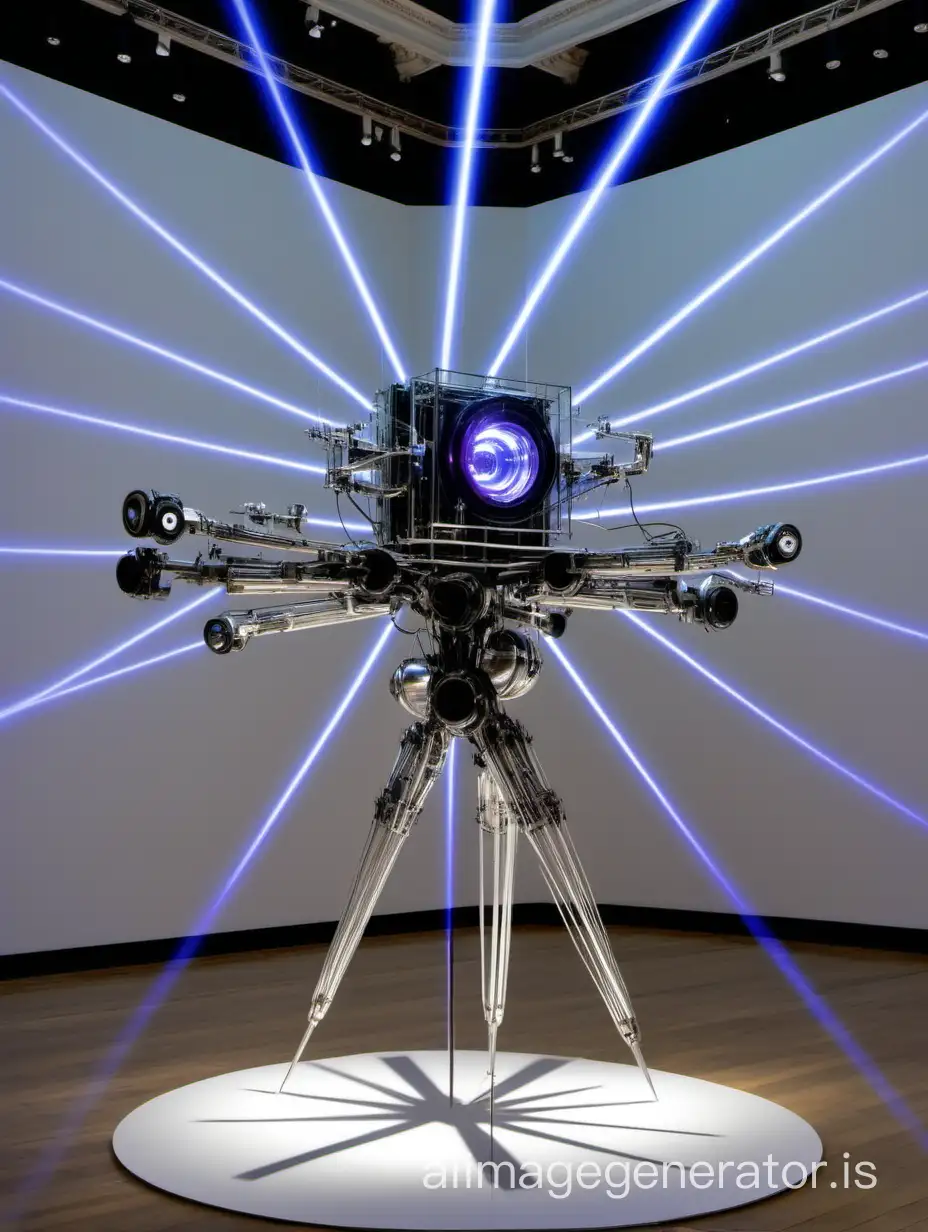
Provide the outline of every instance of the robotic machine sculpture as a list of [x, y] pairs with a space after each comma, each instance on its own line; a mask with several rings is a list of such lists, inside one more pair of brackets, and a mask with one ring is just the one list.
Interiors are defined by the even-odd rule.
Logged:
[[[516, 847], [519, 839], [532, 848], [571, 937], [615, 1025], [650, 1084], [634, 1011], [557, 797], [545, 778], [527, 731], [502, 705], [527, 693], [541, 672], [540, 636], [562, 637], [572, 609], [631, 609], [668, 614], [709, 629], [729, 629], [739, 612], [738, 590], [769, 596], [774, 586], [720, 572], [735, 562], [762, 572], [796, 560], [802, 546], [798, 530], [789, 524], [771, 524], [704, 552], [677, 527], [655, 535], [639, 523], [643, 543], [602, 551], [577, 551], [557, 544], [570, 538], [572, 502], [582, 494], [647, 472], [653, 448], [650, 434], [615, 432], [601, 419], [595, 435], [628, 453], [581, 460], [572, 455], [570, 388], [501, 380], [439, 370], [379, 393], [371, 424], [308, 430], [328, 451], [326, 486], [350, 502], [370, 501], [374, 538], [340, 544], [301, 537], [305, 508], [295, 504], [282, 514], [246, 504], [249, 525], [214, 521], [169, 493], [135, 490], [123, 502], [123, 524], [129, 535], [170, 546], [188, 534], [208, 536], [214, 545], [189, 562], [143, 546], [119, 560], [116, 577], [122, 591], [139, 598], [165, 598], [171, 587], [164, 574], [199, 585], [222, 583], [229, 594], [288, 596], [284, 605], [218, 614], [205, 624], [205, 644], [222, 656], [268, 634], [389, 615], [406, 605], [423, 620], [429, 653], [402, 661], [390, 680], [393, 697], [416, 719], [406, 730], [387, 787], [376, 801], [373, 821], [352, 888], [313, 995], [305, 1031], [282, 1088], [329, 1008], [391, 870], [442, 768], [452, 738], [470, 741], [478, 774], [482, 909], [489, 884], [489, 943], [482, 947], [484, 1011], [488, 1029], [491, 1091], [497, 1038], [505, 1007]], [[287, 550], [287, 559], [225, 555], [221, 542]]]

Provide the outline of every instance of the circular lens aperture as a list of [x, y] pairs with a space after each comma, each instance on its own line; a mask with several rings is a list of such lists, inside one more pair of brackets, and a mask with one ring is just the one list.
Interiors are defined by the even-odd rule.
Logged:
[[541, 463], [538, 443], [526, 426], [508, 418], [499, 409], [489, 410], [475, 417], [464, 429], [460, 444], [460, 463], [467, 482], [480, 498], [495, 506], [511, 506], [523, 500], [537, 480]]

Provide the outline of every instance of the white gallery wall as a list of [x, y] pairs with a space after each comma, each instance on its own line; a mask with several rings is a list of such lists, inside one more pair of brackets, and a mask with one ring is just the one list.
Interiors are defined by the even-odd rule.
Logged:
[[[198, 649], [165, 664], [0, 720], [0, 951], [15, 952], [178, 935], [192, 928], [332, 714], [381, 628], [374, 623], [269, 639], [224, 660]], [[562, 645], [684, 816], [759, 911], [771, 914], [927, 927], [928, 831], [794, 747], [616, 615], [575, 615]], [[583, 386], [790, 215], [928, 105], [922, 86], [702, 162], [611, 190], [506, 366], [515, 375]], [[372, 392], [392, 374], [297, 171], [6, 65], [0, 78], [134, 199], [362, 391]], [[162, 244], [5, 102], [0, 102], [0, 275], [317, 411], [352, 418], [355, 404]], [[918, 131], [582, 409], [585, 415], [630, 413], [928, 285], [922, 218], [928, 193], [928, 131]], [[774, 484], [925, 453], [925, 378], [917, 375], [661, 455], [661, 440], [926, 359], [927, 307], [916, 307], [649, 423], [658, 444], [651, 474], [634, 485], [638, 504]], [[915, 811], [928, 813], [924, 702], [928, 645], [782, 597], [744, 601], [736, 627], [718, 636], [666, 621], [654, 626], [774, 715]], [[217, 518], [255, 498], [277, 507], [300, 499], [321, 519], [336, 513], [317, 476], [145, 440], [0, 404], [0, 546], [121, 548], [120, 501], [133, 486], [168, 488]], [[304, 461], [322, 462], [300, 420], [0, 291], [0, 394]], [[211, 927], [225, 930], [336, 918], [405, 718], [387, 692], [388, 673], [410, 647], [393, 633], [369, 682]], [[514, 710], [530, 726], [602, 902], [728, 910], [727, 902], [550, 656], [544, 679]], [[671, 515], [705, 543], [738, 536], [764, 521], [795, 520], [806, 537], [805, 553], [783, 582], [927, 631], [928, 586], [920, 560], [926, 469], [915, 466], [866, 479], [698, 507]], [[0, 558], [0, 708], [44, 687], [200, 594], [178, 583], [168, 604], [135, 604], [116, 589], [113, 561]], [[450, 212], [409, 209], [333, 183], [326, 184], [410, 372], [428, 369], [436, 360]], [[473, 210], [456, 366], [482, 371], [578, 198], [521, 211]], [[407, 846], [379, 909], [415, 910], [443, 903], [443, 788], [438, 788]], [[465, 746], [459, 749], [457, 902], [476, 902], [472, 792]], [[198, 640], [206, 615], [234, 604], [221, 594], [112, 662], [114, 667]], [[523, 900], [543, 898], [540, 881], [526, 868], [518, 889]], [[620, 537], [587, 528], [580, 543], [615, 544]], [[624, 509], [622, 493], [609, 491], [603, 506]]]

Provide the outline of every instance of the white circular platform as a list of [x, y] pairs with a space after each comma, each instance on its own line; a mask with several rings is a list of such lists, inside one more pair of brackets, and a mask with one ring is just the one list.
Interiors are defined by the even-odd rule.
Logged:
[[636, 1067], [586, 1060], [506, 1053], [498, 1057], [493, 1137], [486, 1100], [486, 1054], [460, 1051], [455, 1057], [455, 1103], [448, 1105], [448, 1056], [443, 1052], [359, 1055], [300, 1064], [284, 1094], [276, 1094], [287, 1065], [274, 1065], [213, 1077], [159, 1096], [127, 1115], [113, 1135], [114, 1153], [126, 1168], [151, 1185], [203, 1204], [280, 1220], [367, 1229], [586, 1229], [671, 1221], [736, 1207], [800, 1185], [822, 1157], [821, 1139], [804, 1120], [767, 1100], [705, 1081], [652, 1070], [658, 1101], [654, 1101]]

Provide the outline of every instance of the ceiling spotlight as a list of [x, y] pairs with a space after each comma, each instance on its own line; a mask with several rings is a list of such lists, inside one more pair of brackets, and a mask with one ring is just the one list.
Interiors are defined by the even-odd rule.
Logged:
[[537, 174], [541, 172], [540, 153], [538, 143], [532, 145], [531, 150], [531, 163], [530, 168], [531, 172]]
[[127, 64], [131, 63], [132, 57], [128, 52], [119, 52], [116, 57], [119, 62], [123, 64]]
[[321, 17], [319, 7], [314, 4], [309, 4], [306, 9], [305, 20], [309, 37], [316, 39], [322, 38], [323, 28], [321, 24]]
[[373, 129], [372, 118], [368, 115], [362, 115], [362, 133], [361, 142], [362, 146], [371, 146], [373, 138]]
[[928, 33], [928, 22], [920, 21], [914, 27], [914, 32], [920, 34], [924, 34]]
[[398, 127], [392, 127], [390, 133], [390, 145], [391, 149], [390, 156], [391, 160], [398, 163], [402, 158], [400, 132]]
[[574, 159], [573, 155], [563, 155], [563, 164], [569, 164], [573, 163]]
[[841, 60], [837, 58], [827, 60], [825, 65], [826, 69], [832, 71], [841, 67]]
[[769, 58], [767, 73], [769, 79], [778, 83], [783, 83], [786, 79], [786, 73], [783, 67], [781, 51], [773, 51]]
[[171, 43], [170, 36], [164, 33], [158, 33], [155, 52], [159, 57], [168, 57], [170, 54], [170, 47]]
[[175, 102], [182, 103], [186, 102], [186, 95], [181, 92], [176, 92], [171, 96]]
[[553, 143], [553, 157], [556, 159], [560, 159], [564, 158], [563, 143], [563, 132], [558, 132], [554, 134]]
[[60, 45], [61, 40], [56, 36], [48, 36], [46, 42], [51, 46], [56, 47]]
[[883, 48], [876, 48], [872, 53], [875, 58], [882, 60], [889, 59], [889, 51]]

